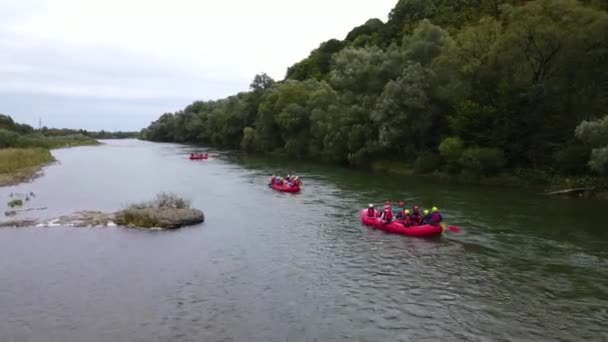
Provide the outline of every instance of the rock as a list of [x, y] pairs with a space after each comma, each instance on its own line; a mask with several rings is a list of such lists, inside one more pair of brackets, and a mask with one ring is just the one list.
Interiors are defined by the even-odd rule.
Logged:
[[0, 222], [0, 227], [11, 227], [15, 228], [28, 227], [35, 226], [36, 222], [32, 220], [16, 220], [12, 221], [8, 221]]
[[55, 224], [66, 225], [80, 227], [107, 226], [109, 222], [115, 221], [115, 215], [101, 212], [97, 211], [79, 211], [72, 215], [66, 216], [62, 216], [53, 222]]
[[116, 223], [121, 225], [145, 228], [159, 228], [172, 229], [198, 224], [204, 222], [204, 215], [202, 211], [195, 209], [161, 208], [129, 208], [115, 214]]

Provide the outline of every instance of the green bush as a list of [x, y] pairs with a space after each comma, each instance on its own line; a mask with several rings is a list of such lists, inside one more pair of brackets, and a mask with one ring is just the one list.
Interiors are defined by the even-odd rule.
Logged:
[[8, 206], [11, 208], [24, 206], [23, 205], [23, 200], [19, 199], [15, 199], [8, 202]]
[[182, 198], [175, 194], [171, 193], [167, 193], [163, 192], [163, 193], [158, 194], [154, 200], [146, 202], [136, 203], [129, 205], [126, 209], [160, 209], [165, 208], [186, 209], [190, 208], [190, 201]]
[[587, 146], [579, 143], [579, 144], [572, 143], [564, 145], [561, 149], [556, 152], [553, 157], [555, 168], [565, 175], [576, 174], [581, 174], [588, 171], [588, 163], [591, 153], [591, 149]]
[[48, 145], [45, 139], [46, 139], [43, 135], [39, 134], [33, 134], [31, 135], [19, 136], [19, 137], [16, 143], [16, 147], [23, 148], [41, 147], [48, 148]]
[[441, 158], [438, 154], [427, 153], [419, 156], [414, 163], [414, 172], [418, 174], [423, 174], [430, 173], [440, 168], [441, 162]]
[[446, 161], [448, 172], [455, 174], [460, 172], [461, 168], [458, 162], [464, 150], [464, 143], [461, 138], [457, 137], [448, 137], [442, 141], [438, 148], [440, 154], [442, 158]]
[[0, 128], [0, 148], [14, 147], [15, 146], [19, 137], [19, 135], [15, 132], [7, 130], [3, 128]]
[[595, 172], [601, 175], [605, 175], [608, 174], [608, 146], [601, 148], [593, 149], [589, 163], [589, 167]]
[[552, 173], [547, 170], [535, 169], [529, 169], [520, 168], [512, 170], [512, 174], [516, 177], [521, 180], [526, 184], [549, 184], [552, 180], [554, 176]]
[[256, 131], [254, 128], [250, 127], [245, 127], [243, 131], [243, 137], [241, 143], [241, 149], [245, 151], [250, 152], [254, 151], [256, 146]]
[[467, 149], [463, 152], [459, 160], [459, 162], [465, 171], [469, 172], [476, 175], [493, 175], [499, 172], [506, 163], [503, 151], [496, 148], [480, 148], [476, 147]]
[[180, 197], [172, 193], [159, 193], [154, 200], [145, 202], [130, 204], [123, 210], [117, 213], [116, 218], [116, 223], [122, 225], [129, 225], [146, 228], [159, 227], [160, 223], [157, 213], [159, 209], [190, 209], [190, 201]]

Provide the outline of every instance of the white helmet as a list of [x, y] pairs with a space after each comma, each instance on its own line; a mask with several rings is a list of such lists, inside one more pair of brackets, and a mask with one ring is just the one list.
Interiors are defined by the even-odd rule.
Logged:
[[373, 208], [374, 206], [374, 204], [369, 204], [369, 208]]

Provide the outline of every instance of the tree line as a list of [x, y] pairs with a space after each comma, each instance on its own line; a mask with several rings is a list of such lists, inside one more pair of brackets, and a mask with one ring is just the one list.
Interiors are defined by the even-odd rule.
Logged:
[[608, 118], [608, 15], [604, 1], [546, 0], [399, 0], [386, 23], [374, 18], [351, 31], [344, 40], [333, 39], [323, 43], [305, 59], [288, 68], [285, 79], [277, 82], [265, 74], [256, 75], [248, 91], [215, 101], [197, 101], [176, 113], [165, 113], [141, 132], [141, 138], [153, 141], [205, 144], [254, 152], [281, 154], [299, 158], [313, 158], [335, 163], [365, 166], [381, 160], [398, 161], [411, 164], [419, 172], [429, 172], [440, 169], [454, 174], [493, 175], [505, 169], [542, 169], [564, 174], [608, 173]]
[[15, 147], [20, 148], [39, 147], [52, 148], [67, 145], [87, 144], [94, 143], [94, 139], [108, 139], [137, 138], [140, 132], [109, 132], [103, 131], [95, 132], [79, 129], [62, 129], [43, 127], [36, 129], [29, 125], [15, 122], [10, 115], [0, 114], [0, 148], [6, 148]]

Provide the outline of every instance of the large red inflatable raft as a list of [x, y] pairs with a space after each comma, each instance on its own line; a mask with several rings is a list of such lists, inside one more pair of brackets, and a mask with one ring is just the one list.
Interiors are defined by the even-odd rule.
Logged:
[[300, 187], [296, 185], [296, 186], [281, 185], [273, 184], [270, 186], [277, 191], [286, 192], [295, 193], [300, 191]]
[[442, 226], [425, 225], [410, 227], [405, 227], [402, 223], [397, 221], [393, 221], [387, 224], [383, 224], [377, 217], [367, 217], [367, 210], [362, 210], [360, 214], [361, 221], [364, 225], [377, 228], [385, 231], [391, 233], [400, 234], [409, 236], [424, 237], [438, 235], [442, 233]]

